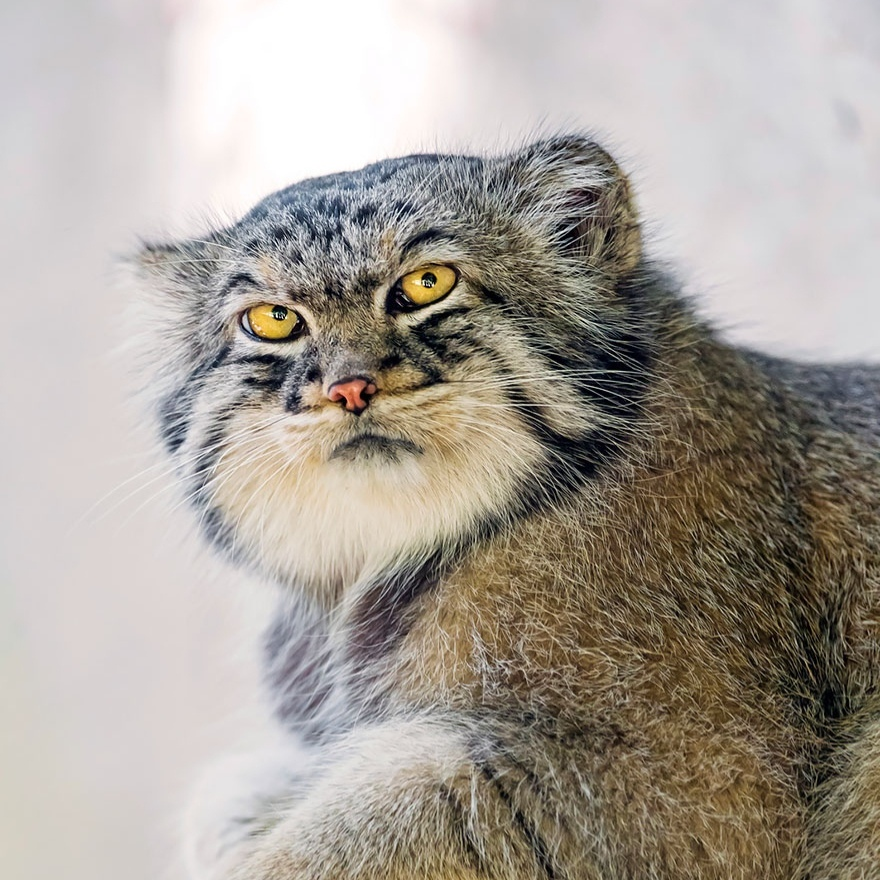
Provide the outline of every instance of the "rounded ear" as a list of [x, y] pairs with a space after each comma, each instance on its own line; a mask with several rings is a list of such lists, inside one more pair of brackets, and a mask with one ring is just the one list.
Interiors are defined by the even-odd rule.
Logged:
[[222, 257], [221, 246], [208, 240], [185, 240], [178, 242], [142, 242], [138, 250], [124, 259], [125, 266], [141, 283], [158, 292], [193, 293], [203, 288], [214, 276]]
[[628, 179], [611, 156], [594, 141], [580, 135], [563, 135], [535, 142], [507, 159], [509, 172], [512, 164], [516, 182], [524, 200], [523, 207], [535, 219], [543, 221], [553, 242], [566, 254], [583, 261], [597, 271], [610, 276], [622, 276], [633, 270], [640, 261], [642, 250], [640, 229]]
[[159, 328], [172, 338], [191, 332], [192, 319], [205, 301], [224, 263], [222, 245], [210, 240], [195, 239], [176, 242], [141, 242], [139, 249], [119, 260], [119, 274], [121, 286], [128, 288], [132, 295], [131, 315], [137, 315], [144, 326]]
[[220, 246], [210, 241], [191, 240], [178, 242], [142, 242], [139, 248], [117, 261], [117, 284], [127, 298], [125, 348], [143, 376], [149, 376], [144, 388], [148, 397], [159, 397], [202, 358], [210, 342], [201, 338], [199, 317], [224, 260]]

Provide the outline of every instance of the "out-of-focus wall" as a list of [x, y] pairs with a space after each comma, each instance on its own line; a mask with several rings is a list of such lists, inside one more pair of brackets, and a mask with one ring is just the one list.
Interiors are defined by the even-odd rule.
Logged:
[[655, 251], [675, 260], [714, 316], [737, 338], [789, 352], [878, 356], [880, 307], [872, 264], [880, 231], [880, 8], [871, 0], [682, 0], [676, 3], [602, 0], [324, 0], [319, 4], [286, 0], [6, 0], [0, 11], [0, 50], [3, 291], [0, 609], [0, 876], [25, 880], [137, 880], [180, 876], [173, 852], [177, 804], [196, 767], [213, 753], [264, 737], [251, 642], [268, 600], [265, 591], [202, 554], [130, 395], [122, 354], [121, 294], [109, 283], [112, 254], [130, 248], [137, 232], [198, 230], [203, 216], [232, 216], [272, 187], [401, 151], [457, 147], [497, 149], [559, 127], [593, 128], [617, 149], [636, 181]]

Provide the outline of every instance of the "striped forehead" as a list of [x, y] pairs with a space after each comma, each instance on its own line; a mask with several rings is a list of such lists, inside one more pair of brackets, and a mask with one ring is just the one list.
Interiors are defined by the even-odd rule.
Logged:
[[370, 190], [344, 198], [338, 193], [322, 193], [306, 202], [289, 199], [245, 218], [236, 230], [239, 236], [242, 260], [225, 284], [225, 291], [230, 292], [241, 285], [264, 286], [311, 306], [323, 308], [343, 300], [348, 304], [371, 301], [378, 287], [393, 282], [403, 260], [418, 248], [429, 247], [433, 242], [448, 244], [458, 240], [454, 219], [438, 217], [438, 213], [403, 198], [379, 201]]
[[373, 254], [378, 244], [393, 244], [393, 238], [386, 242], [384, 236], [398, 228], [405, 232], [440, 215], [452, 218], [460, 211], [462, 194], [472, 199], [472, 187], [465, 184], [462, 169], [454, 171], [441, 160], [448, 157], [418, 156], [380, 163], [357, 171], [304, 181], [272, 194], [258, 204], [237, 224], [235, 229], [245, 242], [300, 249], [300, 257], [337, 249], [344, 253], [354, 253], [365, 247]]

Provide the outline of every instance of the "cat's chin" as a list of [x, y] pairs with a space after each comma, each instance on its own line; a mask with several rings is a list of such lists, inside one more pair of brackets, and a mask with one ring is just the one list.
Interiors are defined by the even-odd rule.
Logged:
[[278, 466], [274, 473], [232, 466], [217, 481], [214, 501], [224, 520], [234, 528], [234, 546], [246, 558], [278, 581], [297, 585], [323, 599], [338, 597], [340, 590], [387, 570], [399, 560], [430, 553], [435, 546], [454, 543], [480, 520], [486, 511], [503, 507], [511, 490], [511, 476], [477, 493], [469, 488], [476, 475], [454, 473], [431, 451], [424, 451], [413, 442], [366, 435], [334, 445], [328, 456], [286, 468]]
[[405, 438], [392, 437], [377, 433], [370, 432], [361, 434], [339, 444], [333, 449], [329, 457], [329, 461], [371, 464], [394, 464], [416, 456], [424, 455], [425, 450], [414, 442]]
[[264, 427], [260, 411], [242, 410], [227, 431], [236, 439], [223, 450], [210, 483], [210, 506], [239, 558], [250, 561], [278, 581], [333, 593], [395, 567], [400, 561], [422, 557], [439, 547], [456, 545], [489, 516], [503, 515], [518, 491], [523, 472], [535, 473], [544, 453], [539, 441], [519, 426], [516, 415], [501, 410], [492, 420], [477, 421], [483, 410], [472, 412], [455, 400], [418, 409], [418, 419], [405, 419], [405, 412], [367, 413], [356, 421], [340, 419], [340, 413], [323, 411]]

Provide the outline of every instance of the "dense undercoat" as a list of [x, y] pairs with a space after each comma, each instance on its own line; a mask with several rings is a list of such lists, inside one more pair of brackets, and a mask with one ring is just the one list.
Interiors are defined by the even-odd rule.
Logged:
[[[145, 247], [136, 264], [150, 301], [143, 323], [152, 328], [153, 389], [164, 438], [210, 539], [237, 560], [274, 578], [287, 598], [267, 641], [267, 673], [292, 750], [254, 758], [223, 817], [214, 787], [202, 795], [212, 817], [194, 833], [193, 870], [201, 878], [714, 878], [880, 879], [880, 369], [801, 366], [730, 348], [694, 317], [670, 280], [644, 259], [627, 182], [605, 152], [580, 137], [562, 137], [495, 159], [418, 155], [300, 184], [268, 197], [238, 223], [199, 240]], [[409, 315], [390, 314], [386, 302], [397, 278], [421, 264], [456, 265], [460, 284], [447, 299]], [[260, 301], [295, 306], [310, 327], [304, 339], [276, 346], [244, 338], [236, 316]], [[375, 377], [378, 394], [361, 416], [327, 399], [329, 384], [351, 374]], [[383, 446], [350, 443], [368, 431], [391, 439]]]

